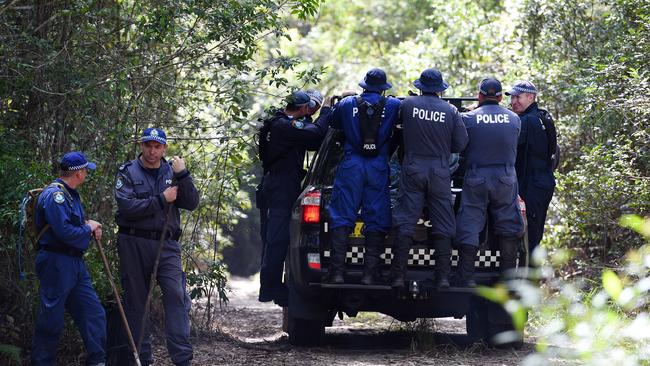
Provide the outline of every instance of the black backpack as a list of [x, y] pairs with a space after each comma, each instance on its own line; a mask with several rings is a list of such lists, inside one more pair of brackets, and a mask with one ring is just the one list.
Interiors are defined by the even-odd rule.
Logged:
[[548, 160], [551, 161], [553, 172], [557, 169], [560, 163], [560, 148], [557, 142], [557, 133], [554, 121], [551, 115], [547, 110], [543, 109], [539, 109], [540, 115], [540, 119], [542, 123], [542, 127], [545, 131], [547, 136], [548, 152]]
[[383, 113], [386, 102], [386, 98], [382, 96], [377, 104], [372, 104], [357, 96], [356, 99], [358, 109], [361, 137], [362, 141], [361, 152], [362, 156], [369, 157], [374, 157], [378, 156], [381, 147], [378, 143], [378, 133], [382, 120]]
[[257, 133], [258, 151], [258, 157], [262, 165], [264, 173], [268, 172], [270, 167], [268, 156], [267, 147], [270, 140], [270, 129], [272, 118], [263, 119], [261, 118], [257, 120], [263, 124], [259, 129]]

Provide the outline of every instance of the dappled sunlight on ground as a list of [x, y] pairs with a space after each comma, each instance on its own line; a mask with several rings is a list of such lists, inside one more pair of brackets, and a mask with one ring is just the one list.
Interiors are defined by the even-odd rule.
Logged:
[[[261, 303], [257, 301], [258, 289], [258, 276], [248, 278], [232, 277], [228, 285], [230, 302], [222, 307], [216, 317], [217, 332], [212, 336], [194, 337], [195, 356], [194, 365], [306, 365], [329, 366], [412, 365], [518, 365], [526, 355], [532, 352], [534, 346], [528, 342], [519, 350], [495, 350], [468, 344], [465, 334], [465, 319], [446, 318], [407, 323], [400, 322], [381, 314], [364, 312], [353, 318], [335, 319], [332, 327], [327, 328], [323, 343], [320, 347], [306, 348], [290, 346], [286, 333], [282, 332], [282, 309], [273, 303]], [[168, 359], [163, 344], [157, 344], [156, 351], [159, 360], [155, 365], [172, 365]]]

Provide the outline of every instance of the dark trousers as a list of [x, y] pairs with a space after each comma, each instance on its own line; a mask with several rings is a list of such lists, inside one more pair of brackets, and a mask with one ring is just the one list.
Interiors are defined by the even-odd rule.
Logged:
[[[156, 281], [162, 290], [162, 299], [165, 316], [165, 328], [167, 348], [172, 361], [177, 365], [189, 362], [193, 356], [193, 350], [189, 338], [190, 333], [189, 312], [191, 308], [191, 301], [186, 291], [185, 277], [181, 265], [180, 246], [178, 242], [171, 240], [166, 240], [163, 244], [163, 249], [160, 256]], [[140, 337], [142, 320], [144, 316], [145, 304], [159, 243], [159, 240], [151, 240], [123, 234], [119, 234], [118, 241], [118, 251], [120, 259], [120, 270], [124, 295], [125, 311], [134, 340], [137, 344]], [[145, 324], [143, 342], [139, 351], [141, 362], [146, 365], [152, 364], [151, 341], [149, 331], [148, 318]]]
[[261, 200], [257, 199], [261, 218], [261, 228], [263, 247], [260, 274], [260, 300], [264, 301], [270, 299], [283, 298], [286, 294], [286, 288], [282, 281], [284, 261], [287, 254], [290, 241], [290, 230], [291, 208], [299, 195], [300, 191], [300, 177], [290, 175], [269, 173], [264, 177], [262, 185], [263, 189]]
[[488, 167], [484, 168], [474, 168], [467, 170], [464, 179], [460, 210], [457, 216], [457, 233], [456, 240], [458, 244], [479, 247], [479, 235], [485, 226], [488, 213], [492, 216], [494, 232], [497, 236], [508, 237], [521, 237], [524, 231], [524, 225], [517, 202], [518, 189], [516, 175], [513, 167], [497, 168]]
[[36, 324], [31, 357], [32, 365], [55, 365], [58, 343], [64, 328], [64, 311], [68, 310], [80, 332], [87, 354], [86, 365], [92, 365], [101, 363], [105, 361], [106, 325], [106, 319], [105, 312], [93, 287], [83, 257], [72, 257], [68, 255], [41, 250], [36, 259], [36, 272], [40, 282], [39, 293], [40, 306]]
[[454, 237], [456, 229], [452, 198], [450, 188], [450, 176], [448, 159], [431, 158], [427, 159], [415, 159], [411, 158], [403, 163], [400, 181], [400, 189], [397, 199], [397, 203], [392, 212], [392, 222], [398, 229], [398, 235], [413, 236], [418, 221], [422, 215], [424, 204], [428, 206], [430, 224], [432, 228], [432, 234], [439, 237], [450, 238]]
[[265, 295], [275, 296], [283, 291], [282, 277], [284, 261], [288, 251], [291, 211], [290, 209], [268, 209], [266, 219], [266, 234], [264, 244], [260, 274], [260, 296]]
[[554, 189], [543, 188], [532, 186], [527, 188], [526, 193], [522, 192], [522, 198], [526, 205], [526, 214], [528, 226], [528, 237], [529, 249], [531, 253], [539, 244], [542, 240], [547, 212], [551, 200], [554, 192]]

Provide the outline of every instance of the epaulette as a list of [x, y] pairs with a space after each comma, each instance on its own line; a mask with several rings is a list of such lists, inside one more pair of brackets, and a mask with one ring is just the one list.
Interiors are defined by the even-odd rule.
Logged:
[[121, 165], [120, 164], [119, 170], [122, 171], [132, 164], [132, 161], [128, 161], [126, 162]]

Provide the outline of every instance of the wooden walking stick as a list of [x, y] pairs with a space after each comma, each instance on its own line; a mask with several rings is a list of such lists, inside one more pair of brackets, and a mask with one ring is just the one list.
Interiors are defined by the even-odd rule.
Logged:
[[130, 346], [132, 350], [135, 362], [137, 366], [141, 366], [141, 364], [136, 346], [122, 305], [118, 290], [115, 285], [108, 261], [106, 257], [101, 243], [99, 239], [95, 238], [104, 266], [106, 270], [109, 281], [116, 299], [121, 318], [126, 331]]

